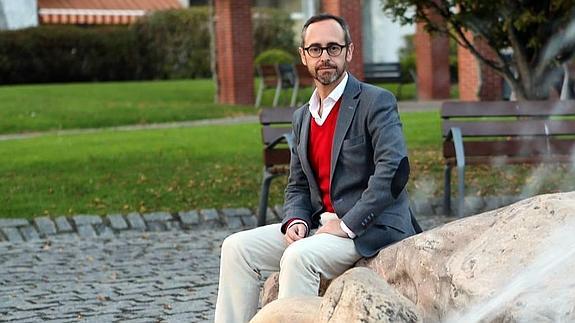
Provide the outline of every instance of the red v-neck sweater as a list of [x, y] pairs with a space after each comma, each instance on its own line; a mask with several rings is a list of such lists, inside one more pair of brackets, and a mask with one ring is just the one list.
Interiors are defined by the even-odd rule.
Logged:
[[324, 207], [324, 211], [330, 212], [334, 212], [330, 196], [330, 180], [331, 158], [334, 134], [341, 101], [341, 97], [332, 109], [324, 123], [320, 126], [311, 118], [308, 152], [309, 160], [314, 172], [315, 178], [318, 184]]

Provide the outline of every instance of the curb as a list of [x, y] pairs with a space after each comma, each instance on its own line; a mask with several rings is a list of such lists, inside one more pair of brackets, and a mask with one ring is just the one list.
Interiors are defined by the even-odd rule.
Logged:
[[[158, 232], [178, 230], [192, 230], [215, 229], [239, 230], [256, 227], [257, 219], [255, 210], [247, 208], [230, 208], [218, 209], [210, 208], [198, 210], [185, 211], [173, 213], [165, 212], [117, 214], [111, 214], [103, 216], [82, 214], [71, 216], [59, 216], [55, 217], [41, 216], [30, 220], [18, 218], [0, 218], [0, 241], [19, 242], [56, 237], [69, 237], [92, 238], [101, 237], [108, 238], [120, 235], [126, 232]], [[411, 201], [411, 206], [422, 228], [426, 230], [457, 219], [456, 217], [443, 214], [442, 198], [418, 198]], [[498, 197], [470, 197], [465, 198], [466, 215], [476, 214], [495, 209], [515, 202], [523, 198], [510, 196]], [[279, 223], [283, 217], [282, 204], [268, 208], [266, 223]]]

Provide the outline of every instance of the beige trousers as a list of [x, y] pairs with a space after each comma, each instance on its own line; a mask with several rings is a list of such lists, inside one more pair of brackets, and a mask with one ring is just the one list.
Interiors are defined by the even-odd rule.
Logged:
[[[240, 232], [231, 235], [224, 240], [221, 253], [219, 287], [215, 315], [215, 323], [231, 322], [235, 323], [248, 322], [256, 313], [259, 300], [259, 281], [261, 277], [261, 272], [274, 272], [279, 270], [279, 298], [298, 296], [317, 296], [319, 287], [320, 275], [328, 279], [333, 279], [349, 268], [362, 257], [356, 251], [353, 240], [324, 233], [313, 235], [295, 242], [287, 247], [280, 229], [282, 224], [273, 224], [249, 230]], [[332, 214], [326, 213], [321, 217], [323, 222]]]

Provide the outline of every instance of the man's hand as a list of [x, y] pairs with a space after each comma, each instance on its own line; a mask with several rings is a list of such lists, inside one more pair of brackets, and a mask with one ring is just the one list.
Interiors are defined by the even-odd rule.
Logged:
[[305, 224], [301, 223], [297, 223], [288, 227], [284, 236], [285, 241], [287, 245], [289, 245], [296, 241], [301, 239], [305, 237], [306, 235], [306, 228]]
[[325, 233], [331, 234], [337, 236], [345, 238], [349, 238], [347, 234], [341, 228], [341, 224], [340, 226], [341, 219], [335, 219], [329, 221], [320, 227], [316, 232], [316, 234]]

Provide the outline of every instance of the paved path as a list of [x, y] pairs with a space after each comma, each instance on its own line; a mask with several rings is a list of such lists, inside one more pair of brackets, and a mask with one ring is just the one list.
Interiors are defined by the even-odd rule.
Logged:
[[0, 243], [0, 322], [199, 322], [212, 321], [217, 289], [220, 244], [230, 230], [210, 230], [143, 233], [129, 232], [117, 237], [86, 239], [75, 238], [43, 240], [14, 243]]
[[[234, 124], [257, 123], [259, 118], [254, 115], [252, 116], [245, 116], [189, 121], [158, 123], [138, 125], [130, 125], [111, 127], [80, 129], [59, 130], [35, 132], [8, 134], [0, 134], [0, 141], [34, 138], [47, 135], [58, 135], [56, 136], [78, 134], [93, 133], [109, 131], [132, 131], [148, 129], [166, 129], [192, 127], [208, 125], [223, 125]], [[398, 105], [400, 112], [409, 112], [439, 110], [442, 101], [400, 101]]]

